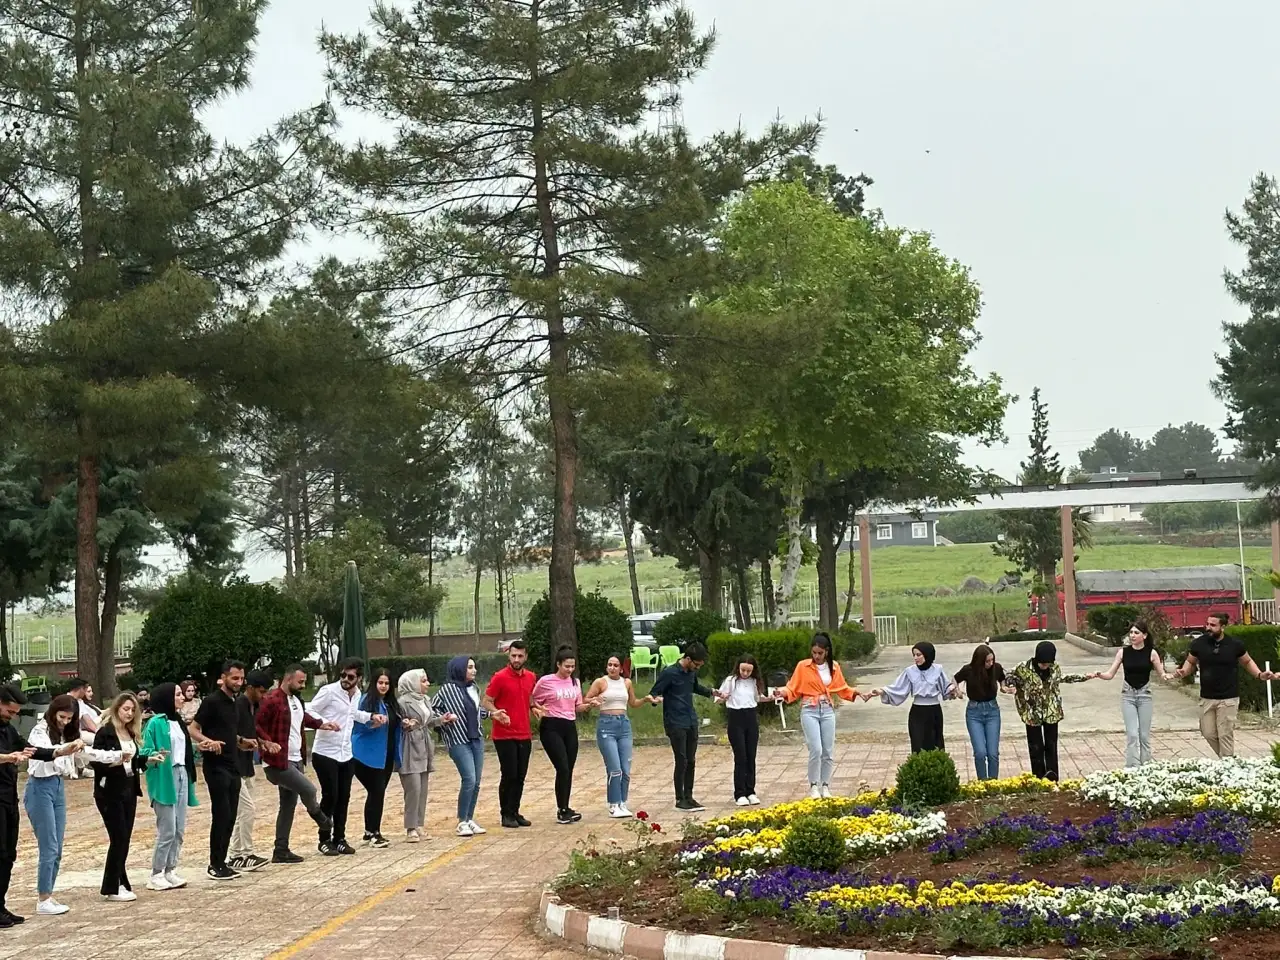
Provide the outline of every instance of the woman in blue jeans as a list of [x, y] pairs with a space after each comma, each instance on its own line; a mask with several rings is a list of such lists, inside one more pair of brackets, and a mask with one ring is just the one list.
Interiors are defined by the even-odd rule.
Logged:
[[474, 661], [465, 655], [452, 658], [446, 666], [446, 682], [441, 685], [432, 701], [432, 709], [439, 714], [441, 736], [459, 773], [461, 781], [457, 804], [457, 836], [471, 837], [484, 832], [474, 820], [483, 767], [484, 743], [480, 721], [485, 713], [480, 706], [480, 694], [475, 684], [476, 668]]
[[999, 743], [1001, 727], [1001, 714], [997, 699], [998, 692], [1005, 687], [1005, 672], [996, 660], [994, 652], [987, 644], [980, 644], [975, 649], [971, 662], [953, 676], [957, 686], [964, 683], [968, 702], [966, 709], [966, 723], [973, 750], [976, 773], [979, 780], [997, 779], [999, 775]]
[[600, 699], [600, 713], [596, 728], [596, 740], [605, 764], [607, 777], [606, 793], [610, 816], [616, 819], [629, 818], [633, 816], [627, 807], [633, 746], [632, 730], [628, 714], [628, 708], [656, 702], [653, 697], [636, 698], [631, 680], [622, 677], [622, 661], [617, 655], [609, 657], [606, 667], [606, 676], [596, 680], [589, 689], [585, 700]]

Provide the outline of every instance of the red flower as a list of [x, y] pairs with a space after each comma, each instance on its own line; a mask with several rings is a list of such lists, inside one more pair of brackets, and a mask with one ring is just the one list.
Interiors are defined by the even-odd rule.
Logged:
[[651, 824], [651, 828], [652, 832], [657, 833], [661, 833], [662, 831], [661, 825], [655, 822], [656, 823]]
[[642, 821], [646, 821], [650, 818], [646, 811], [641, 810], [636, 812], [635, 816], [637, 820]]

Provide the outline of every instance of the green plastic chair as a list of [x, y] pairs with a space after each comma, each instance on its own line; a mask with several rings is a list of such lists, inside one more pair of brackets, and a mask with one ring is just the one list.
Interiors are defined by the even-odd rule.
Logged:
[[648, 646], [636, 646], [632, 648], [630, 656], [632, 671], [638, 678], [640, 669], [653, 669], [655, 680], [660, 662], [658, 656]]
[[673, 665], [678, 662], [682, 655], [678, 646], [672, 645], [664, 645], [659, 647], [658, 655], [659, 655], [663, 668]]

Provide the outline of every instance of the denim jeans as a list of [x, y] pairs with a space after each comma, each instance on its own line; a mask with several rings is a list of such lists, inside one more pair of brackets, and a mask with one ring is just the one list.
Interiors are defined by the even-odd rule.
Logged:
[[1151, 733], [1153, 712], [1152, 705], [1152, 696], [1149, 684], [1140, 688], [1135, 688], [1126, 683], [1122, 687], [1121, 705], [1126, 735], [1125, 766], [1130, 768], [1152, 761]]
[[449, 746], [449, 754], [458, 770], [461, 780], [457, 805], [457, 817], [460, 822], [472, 820], [478, 800], [484, 757], [484, 744], [482, 740], [476, 740]]
[[976, 773], [979, 780], [997, 779], [999, 775], [999, 743], [1001, 727], [1001, 713], [997, 700], [979, 701], [969, 700], [966, 709], [966, 724], [973, 750]]
[[183, 844], [188, 806], [188, 770], [180, 764], [174, 764], [173, 771], [176, 804], [171, 805], [151, 802], [156, 819], [156, 834], [151, 873], [155, 875], [176, 869]]
[[815, 706], [806, 703], [801, 709], [801, 724], [808, 751], [808, 780], [811, 785], [829, 785], [834, 769], [835, 710], [830, 704], [822, 703]]
[[611, 805], [626, 803], [629, 795], [630, 773], [633, 750], [633, 735], [628, 715], [601, 715], [598, 719], [596, 729], [597, 744], [605, 764], [607, 775], [607, 802]]
[[66, 820], [66, 806], [63, 779], [58, 776], [48, 777], [30, 777], [27, 781], [24, 797], [24, 805], [38, 844], [37, 890], [42, 898], [53, 893], [61, 860]]

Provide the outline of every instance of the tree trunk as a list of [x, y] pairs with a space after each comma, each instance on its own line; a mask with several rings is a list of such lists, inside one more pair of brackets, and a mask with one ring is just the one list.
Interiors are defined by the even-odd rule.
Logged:
[[478, 650], [480, 639], [480, 602], [482, 571], [482, 566], [477, 564], [475, 568], [475, 573], [473, 597], [473, 625], [474, 637]]
[[393, 656], [402, 656], [401, 635], [402, 619], [397, 616], [392, 616], [387, 618], [388, 642], [389, 655]]
[[793, 599], [803, 558], [803, 525], [802, 521], [803, 499], [803, 482], [793, 478], [789, 484], [785, 514], [787, 538], [787, 552], [780, 580], [777, 586], [777, 598], [773, 621], [774, 629], [783, 629], [789, 620], [790, 606]]
[[860, 558], [858, 552], [853, 549], [852, 540], [849, 546], [847, 568], [848, 583], [846, 601], [841, 621], [842, 626], [850, 622], [854, 605], [854, 600], [857, 593], [857, 584], [859, 572], [859, 562]]
[[[427, 583], [429, 587], [434, 585], [434, 532], [429, 532], [427, 540]], [[429, 637], [434, 637], [436, 633], [436, 611], [434, 608], [429, 615]]]
[[701, 592], [700, 602], [702, 609], [717, 613], [721, 613], [723, 609], [723, 602], [721, 586], [721, 565], [719, 552], [709, 552], [699, 547], [699, 573]]
[[1059, 607], [1056, 583], [1056, 563], [1039, 571], [1038, 574], [1046, 592], [1043, 599], [1046, 615], [1046, 622], [1050, 631], [1065, 631], [1065, 620], [1062, 612]]
[[835, 631], [838, 626], [838, 609], [837, 576], [839, 538], [842, 534], [828, 510], [819, 511], [815, 524], [818, 551], [817, 569], [819, 624], [824, 631]]
[[99, 551], [96, 537], [97, 531], [99, 484], [99, 461], [92, 451], [93, 437], [87, 419], [82, 417], [79, 424], [80, 451], [77, 463], [76, 557], [75, 612], [77, 647], [77, 671], [80, 677], [99, 688], [104, 687], [104, 679], [100, 674], [101, 652], [101, 626], [99, 618]]
[[748, 584], [745, 568], [739, 567], [735, 572], [736, 593], [739, 605], [738, 611], [740, 628], [746, 631], [752, 629], [751, 605], [750, 607], [751, 596]]
[[638, 578], [635, 553], [632, 541], [634, 524], [629, 513], [627, 495], [625, 494], [619, 499], [619, 510], [626, 553], [630, 586], [634, 613], [639, 616], [644, 613]]
[[277, 483], [281, 507], [282, 548], [284, 555], [286, 581], [290, 582], [294, 579], [296, 571], [294, 565], [293, 542], [295, 535], [292, 526], [290, 513], [288, 507], [288, 493], [289, 479], [288, 470], [282, 471]]
[[[0, 660], [11, 669], [13, 664], [10, 658], [7, 614], [9, 603], [0, 603]], [[0, 682], [9, 683], [10, 675], [0, 676]]]
[[772, 575], [771, 558], [765, 557], [760, 562], [760, 578], [765, 621], [772, 624], [776, 611], [776, 597]]
[[503, 564], [502, 554], [499, 552], [496, 562], [495, 575], [496, 591], [501, 639], [505, 641], [507, 637], [506, 618], [505, 611], [506, 593], [504, 581]]
[[123, 576], [123, 559], [117, 546], [111, 545], [105, 564], [100, 634], [101, 638], [99, 664], [101, 687], [95, 686], [103, 703], [115, 697], [117, 691], [115, 681], [116, 672], [115, 641]]
[[305, 474], [299, 463], [295, 460], [290, 487], [290, 508], [292, 515], [292, 523], [294, 530], [294, 569], [300, 575], [305, 569], [305, 539], [303, 531], [301, 503], [302, 491], [305, 487], [306, 479]]

